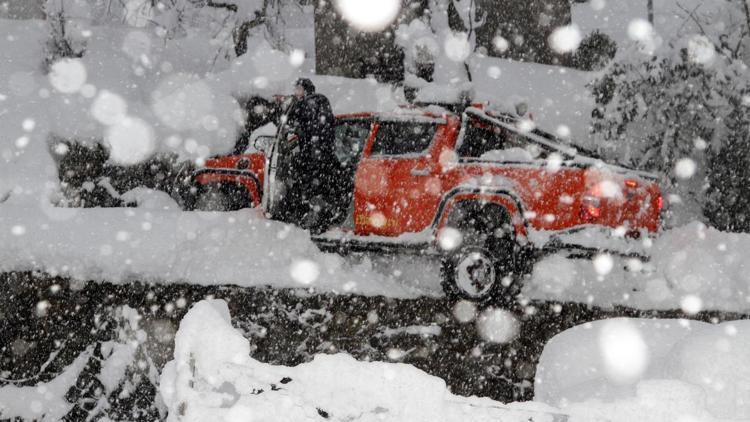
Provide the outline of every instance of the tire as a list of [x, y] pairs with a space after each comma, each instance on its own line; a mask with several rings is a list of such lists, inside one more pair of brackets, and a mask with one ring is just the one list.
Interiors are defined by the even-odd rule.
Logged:
[[235, 211], [244, 208], [250, 208], [251, 204], [248, 192], [242, 187], [238, 185], [224, 184], [210, 184], [201, 187], [195, 199], [194, 205], [194, 209], [200, 211]]
[[487, 206], [466, 212], [460, 220], [452, 222], [461, 234], [463, 239], [460, 246], [443, 257], [441, 268], [442, 288], [450, 301], [468, 300], [486, 304], [497, 304], [503, 306], [512, 306], [521, 292], [522, 278], [517, 272], [517, 255], [518, 248], [508, 212], [496, 206]]

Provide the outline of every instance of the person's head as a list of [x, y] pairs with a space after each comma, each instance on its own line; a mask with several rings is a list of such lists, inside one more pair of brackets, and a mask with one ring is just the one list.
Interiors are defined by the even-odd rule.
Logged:
[[311, 80], [306, 78], [299, 78], [295, 83], [295, 88], [294, 95], [299, 99], [301, 99], [308, 95], [315, 93], [315, 87]]

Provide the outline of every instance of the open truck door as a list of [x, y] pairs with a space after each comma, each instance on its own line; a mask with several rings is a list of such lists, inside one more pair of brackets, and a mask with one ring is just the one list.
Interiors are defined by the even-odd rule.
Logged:
[[264, 194], [262, 200], [262, 208], [267, 215], [273, 216], [276, 201], [273, 200], [274, 196], [277, 195], [276, 180], [276, 170], [278, 159], [276, 151], [277, 151], [278, 133], [277, 135], [270, 144], [266, 153], [266, 164], [264, 170], [265, 173], [263, 190]]

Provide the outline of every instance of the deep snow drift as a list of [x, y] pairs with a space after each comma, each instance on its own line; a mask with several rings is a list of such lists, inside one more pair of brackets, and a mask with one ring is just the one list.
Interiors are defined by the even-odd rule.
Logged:
[[[417, 263], [404, 262], [395, 268], [378, 273], [378, 261], [348, 262], [336, 255], [321, 253], [311, 241], [308, 232], [289, 225], [265, 219], [258, 210], [244, 210], [230, 213], [212, 212], [181, 212], [176, 204], [163, 192], [151, 196], [150, 208], [103, 208], [95, 209], [57, 208], [49, 206], [23, 207], [10, 204], [0, 206], [0, 271], [41, 269], [55, 275], [70, 276], [77, 280], [104, 280], [117, 283], [132, 281], [181, 282], [204, 285], [219, 284], [235, 284], [241, 286], [268, 285], [278, 287], [314, 288], [319, 291], [412, 297], [434, 291], [434, 287], [420, 284], [432, 281]], [[423, 282], [411, 278], [418, 273]], [[406, 277], [408, 282], [397, 282]]]
[[557, 335], [546, 344], [537, 369], [535, 388], [535, 400], [562, 407], [567, 412], [618, 421], [675, 420], [750, 420], [750, 371], [747, 366], [750, 356], [750, 321], [733, 321], [715, 325], [695, 321], [619, 318], [580, 325]]
[[591, 261], [567, 260], [558, 254], [544, 259], [536, 265], [533, 271], [532, 284], [527, 292], [529, 296], [541, 299], [584, 302], [602, 305], [619, 304], [645, 309], [681, 309], [691, 315], [703, 310], [721, 310], [745, 312], [750, 308], [750, 269], [745, 254], [750, 247], [750, 235], [746, 234], [721, 232], [696, 222], [685, 226], [664, 231], [655, 240], [647, 239], [642, 240], [643, 251], [652, 259], [648, 262], [632, 259], [618, 258], [602, 253]]
[[311, 362], [294, 367], [275, 366], [258, 362], [250, 357], [250, 344], [231, 324], [226, 301], [214, 300], [196, 303], [181, 322], [175, 338], [174, 359], [165, 366], [160, 379], [160, 392], [168, 411], [168, 421], [249, 420], [289, 421], [330, 419], [344, 421], [482, 421], [539, 421], [552, 420], [555, 409], [535, 403], [519, 403], [506, 405], [486, 399], [455, 396], [448, 391], [444, 381], [406, 364], [357, 361], [345, 354], [319, 355]]
[[[485, 399], [454, 396], [446, 390], [444, 382], [409, 365], [375, 362], [358, 362], [347, 355], [319, 355], [311, 362], [290, 368], [261, 363], [251, 358], [249, 341], [232, 327], [226, 302], [215, 300], [196, 303], [181, 322], [175, 340], [174, 359], [167, 364], [161, 376], [160, 389], [171, 420], [203, 420], [220, 417], [228, 419], [299, 420], [325, 415], [336, 420], [398, 420], [421, 421], [481, 420], [528, 421], [562, 420], [566, 413], [571, 421], [653, 421], [743, 419], [750, 417], [750, 374], [740, 368], [748, 358], [749, 326], [743, 320], [717, 325], [669, 320], [607, 320], [576, 327], [555, 337], [544, 350], [535, 383], [536, 402], [505, 405]], [[563, 412], [541, 403], [563, 406]]]
[[[265, 219], [259, 210], [244, 210], [230, 213], [184, 212], [164, 193], [154, 192], [142, 196], [139, 208], [98, 208], [92, 209], [58, 208], [43, 204], [33, 206], [0, 204], [0, 271], [41, 270], [81, 280], [104, 280], [121, 283], [136, 280], [161, 283], [184, 282], [195, 284], [235, 284], [241, 286], [271, 286], [407, 298], [442, 295], [438, 260], [411, 256], [370, 256], [345, 258], [319, 251], [306, 231], [289, 225]], [[681, 309], [690, 315], [705, 310], [748, 311], [750, 307], [750, 270], [744, 254], [750, 247], [750, 235], [718, 232], [697, 222], [683, 227], [666, 231], [654, 240], [630, 241], [651, 257], [650, 263], [602, 254], [591, 260], [570, 260], [559, 254], [548, 256], [536, 264], [531, 277], [526, 283], [524, 294], [531, 299], [587, 303], [607, 307], [619, 304], [641, 309]], [[592, 241], [615, 243], [619, 239], [593, 238]]]

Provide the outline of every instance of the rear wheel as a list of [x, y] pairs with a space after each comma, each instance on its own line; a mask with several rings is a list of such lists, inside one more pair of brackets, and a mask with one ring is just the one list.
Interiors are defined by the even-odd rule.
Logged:
[[239, 185], [223, 184], [211, 184], [200, 187], [195, 203], [195, 209], [202, 211], [233, 211], [252, 206], [249, 195], [245, 189]]
[[487, 206], [464, 211], [460, 218], [449, 219], [449, 224], [458, 229], [462, 237], [461, 246], [444, 256], [441, 270], [443, 290], [450, 300], [464, 299], [485, 303], [496, 303], [504, 306], [513, 304], [521, 290], [521, 278], [516, 272], [517, 246], [509, 215], [505, 210], [495, 206]]

